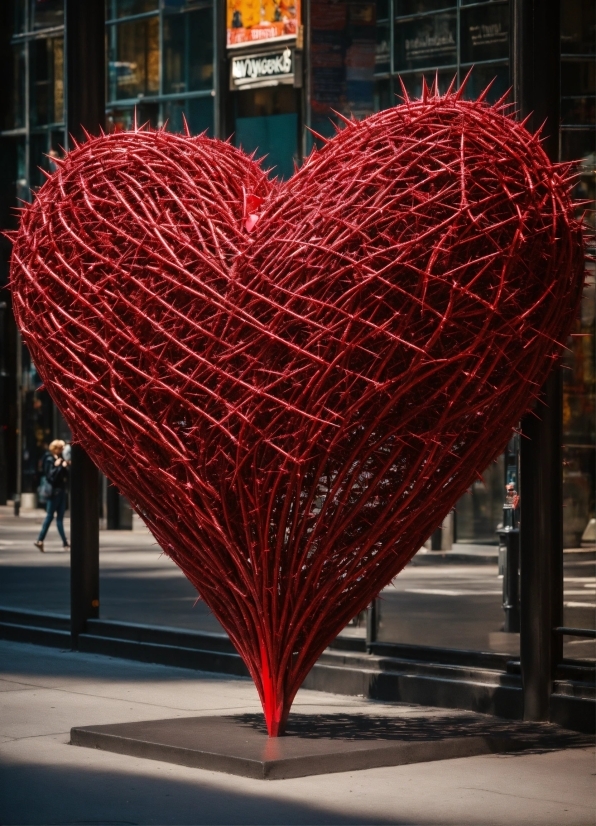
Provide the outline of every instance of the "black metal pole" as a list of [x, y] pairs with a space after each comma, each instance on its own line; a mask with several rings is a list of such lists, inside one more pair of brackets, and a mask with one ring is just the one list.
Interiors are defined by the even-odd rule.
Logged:
[[87, 620], [99, 617], [99, 522], [98, 509], [99, 475], [96, 467], [80, 445], [74, 444], [72, 450], [70, 509], [71, 515], [71, 634], [73, 648], [77, 647], [78, 635], [85, 631]]
[[[105, 123], [105, 0], [66, 0], [65, 7], [66, 93], [66, 120], [68, 134], [77, 141], [85, 141], [85, 131], [96, 136]], [[84, 631], [88, 619], [99, 617], [99, 538], [98, 471], [81, 446], [74, 444], [72, 453], [70, 513], [71, 517], [71, 631], [73, 648], [77, 647], [78, 635]]]
[[[561, 656], [561, 644], [553, 629], [562, 624], [562, 407], [561, 375], [558, 367], [546, 382], [535, 410], [523, 418], [520, 445], [520, 654], [524, 701], [524, 718], [528, 720], [548, 720], [554, 671]], [[552, 160], [558, 160], [560, 92], [560, 0], [512, 0], [512, 51], [511, 60], [515, 100], [521, 118], [530, 115], [528, 127], [535, 131], [543, 122], [544, 148]]]
[[229, 81], [227, 69], [227, 37], [226, 4], [222, 2], [214, 2], [214, 23], [213, 27], [214, 47], [214, 90], [215, 94], [214, 103], [214, 130], [215, 136], [225, 140], [228, 136], [228, 119], [227, 114], [229, 95]]
[[377, 642], [380, 616], [380, 605], [379, 598], [377, 597], [368, 605], [366, 620], [366, 645], [368, 653], [371, 653], [373, 644]]

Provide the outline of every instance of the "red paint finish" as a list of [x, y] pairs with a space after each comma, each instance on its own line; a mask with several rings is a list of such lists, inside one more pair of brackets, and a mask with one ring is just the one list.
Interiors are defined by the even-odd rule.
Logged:
[[402, 569], [482, 470], [501, 452], [521, 415], [530, 407], [570, 330], [584, 279], [581, 231], [569, 200], [569, 169], [551, 165], [538, 140], [498, 106], [425, 91], [423, 97], [357, 122], [350, 121], [286, 183], [270, 183], [258, 165], [231, 145], [208, 139], [144, 131], [104, 136], [73, 149], [24, 211], [12, 259], [12, 287], [19, 326], [45, 384], [81, 444], [129, 500], [226, 629], [256, 682], [272, 737], [282, 733], [295, 694], [316, 659], [340, 630]]

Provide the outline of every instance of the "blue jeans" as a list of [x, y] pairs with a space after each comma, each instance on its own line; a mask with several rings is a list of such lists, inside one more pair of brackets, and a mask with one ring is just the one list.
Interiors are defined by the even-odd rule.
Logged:
[[55, 513], [56, 515], [56, 523], [58, 531], [64, 545], [68, 542], [64, 531], [63, 520], [66, 507], [66, 491], [62, 489], [54, 490], [52, 495], [48, 500], [46, 506], [46, 516], [37, 541], [41, 542], [44, 540]]

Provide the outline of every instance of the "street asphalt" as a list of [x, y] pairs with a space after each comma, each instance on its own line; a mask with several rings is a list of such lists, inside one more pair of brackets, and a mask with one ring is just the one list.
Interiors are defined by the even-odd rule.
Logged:
[[[382, 594], [380, 640], [517, 654], [519, 650], [518, 635], [503, 633], [502, 580], [497, 577], [497, 564], [474, 564], [495, 554], [496, 548], [456, 546], [466, 552], [471, 563], [462, 562], [462, 553], [452, 555], [456, 561], [437, 560], [430, 552], [418, 555], [414, 561], [427, 563], [408, 565]], [[100, 617], [107, 619], [208, 631], [221, 631], [220, 625], [176, 566], [161, 551], [147, 529], [143, 526], [137, 531], [100, 531]], [[50, 530], [43, 555], [33, 545], [43, 518], [42, 510], [25, 512], [16, 519], [9, 507], [0, 507], [0, 606], [69, 614], [69, 553], [63, 551], [54, 524]], [[593, 553], [586, 552], [584, 560], [576, 553], [565, 566], [566, 625], [593, 628], [596, 614], [596, 580]], [[565, 648], [566, 657], [595, 657], [595, 642], [567, 638]], [[352, 635], [365, 635], [362, 626], [346, 631]]]

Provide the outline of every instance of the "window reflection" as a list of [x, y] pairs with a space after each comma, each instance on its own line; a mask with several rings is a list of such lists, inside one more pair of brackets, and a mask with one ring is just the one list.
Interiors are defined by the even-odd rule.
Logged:
[[561, 54], [590, 54], [594, 52], [594, 44], [596, 17], [596, 6], [584, 0], [565, 0], [561, 23]]
[[392, 83], [390, 79], [375, 80], [374, 97], [374, 108], [376, 112], [392, 107], [394, 98], [392, 94]]
[[108, 0], [106, 9], [107, 19], [114, 19], [158, 10], [159, 5], [159, 0]]
[[24, 127], [25, 123], [25, 84], [26, 80], [25, 69], [25, 45], [13, 46], [12, 53], [12, 66], [11, 103], [5, 115], [3, 126], [4, 129], [15, 129]]
[[213, 38], [212, 34], [213, 16], [211, 4], [201, 4], [201, 8], [178, 14], [171, 13], [164, 16], [163, 25], [163, 81], [165, 94], [177, 93], [210, 89], [213, 83]]
[[64, 117], [64, 57], [63, 38], [52, 38], [32, 41], [29, 45], [30, 53], [30, 90], [31, 98], [30, 117], [32, 126], [63, 122]]
[[457, 59], [457, 19], [455, 14], [440, 14], [421, 18], [417, 20], [397, 23], [395, 30], [395, 69], [409, 69], [426, 66], [439, 66], [451, 64], [455, 64]]
[[[473, 67], [464, 92], [464, 97], [468, 99], [476, 99], [486, 88], [490, 84], [492, 84], [487, 96], [488, 102], [494, 103], [509, 91], [510, 87], [510, 77], [508, 65], [492, 65], [486, 66], [477, 66]], [[461, 69], [462, 80], [469, 70], [470, 67], [465, 67]]]
[[26, 14], [27, 0], [14, 0], [13, 5], [13, 21], [12, 30], [14, 34], [19, 34], [25, 31], [26, 25]]
[[110, 100], [114, 100], [138, 97], [159, 93], [159, 19], [154, 17], [125, 23], [111, 27], [110, 37], [111, 41], [109, 68]]
[[596, 91], [596, 61], [592, 58], [570, 58], [562, 61], [561, 68], [561, 95], [564, 97], [575, 96], [594, 95]]
[[[405, 87], [409, 97], [414, 98], [421, 98], [422, 90], [423, 77], [429, 86], [433, 84], [438, 78], [439, 90], [443, 95], [453, 80], [456, 72], [452, 69], [445, 72], [421, 72], [409, 74], [401, 76], [401, 80]], [[396, 87], [396, 92], [401, 95], [401, 85], [398, 80]]]
[[390, 26], [389, 22], [377, 23], [377, 39], [375, 57], [375, 73], [380, 74], [385, 73], [390, 71]]
[[33, 0], [31, 7], [32, 19], [32, 29], [41, 29], [64, 25], [64, 0]]
[[118, 107], [109, 109], [106, 115], [107, 128], [109, 132], [129, 131], [134, 127], [135, 117], [135, 110], [138, 127], [146, 124], [153, 128], [157, 128], [159, 124], [159, 103], [139, 103], [139, 105], [121, 108]]
[[503, 58], [508, 57], [509, 47], [509, 9], [507, 5], [500, 4], [496, 5], [491, 5], [475, 7], [462, 11], [460, 25], [460, 60], [465, 63]]
[[485, 470], [482, 480], [476, 480], [472, 485], [469, 491], [458, 502], [456, 512], [456, 542], [495, 545], [497, 541], [496, 529], [502, 518], [502, 511], [505, 495], [505, 475], [503, 458], [501, 455], [498, 460]]
[[163, 121], [169, 131], [180, 133], [185, 131], [184, 122], [185, 117], [191, 135], [197, 135], [206, 131], [209, 136], [213, 136], [213, 98], [210, 96], [185, 100], [168, 101], [164, 103]]

